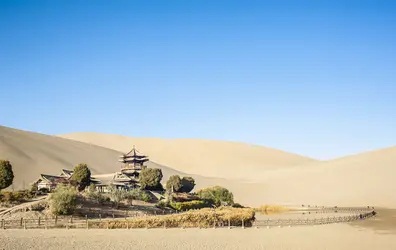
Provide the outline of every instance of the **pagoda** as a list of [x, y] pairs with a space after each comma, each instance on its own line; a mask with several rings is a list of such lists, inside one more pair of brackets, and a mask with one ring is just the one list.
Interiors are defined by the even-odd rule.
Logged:
[[145, 164], [145, 162], [149, 161], [148, 156], [141, 154], [133, 145], [133, 149], [127, 153], [126, 154], [122, 154], [119, 158], [119, 162], [123, 163], [123, 165], [121, 169], [121, 172], [125, 174], [135, 174], [140, 173], [138, 172], [147, 166], [143, 165]]

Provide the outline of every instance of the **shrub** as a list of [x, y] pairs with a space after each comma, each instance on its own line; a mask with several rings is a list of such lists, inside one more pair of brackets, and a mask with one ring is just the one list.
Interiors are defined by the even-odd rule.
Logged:
[[122, 189], [119, 189], [113, 186], [110, 186], [109, 191], [111, 201], [113, 201], [117, 209], [121, 201], [127, 198], [127, 191]]
[[4, 160], [0, 160], [0, 190], [9, 187], [13, 182], [14, 176], [11, 163], [8, 161]]
[[87, 165], [88, 164], [81, 164], [83, 163], [79, 164], [74, 168], [71, 180], [77, 182], [79, 189], [79, 191], [83, 191], [86, 186], [90, 185], [91, 172], [90, 171]]
[[53, 214], [58, 215], [65, 215], [73, 213], [73, 212], [76, 207], [77, 195], [78, 193], [76, 189], [70, 185], [58, 184], [54, 191], [50, 195], [49, 200], [50, 210]]
[[187, 193], [173, 193], [172, 196], [172, 201], [179, 202], [183, 202], [195, 200], [200, 200], [200, 198], [198, 196]]
[[139, 200], [147, 202], [150, 202], [152, 199], [151, 195], [147, 192], [147, 191], [135, 188], [128, 191], [125, 198], [130, 202], [130, 205], [132, 205], [132, 201], [135, 200]]
[[34, 195], [31, 191], [27, 190], [22, 190], [20, 191], [13, 191], [15, 192], [9, 191], [5, 191], [1, 193], [0, 194], [0, 201], [8, 203], [11, 202], [24, 202], [29, 200], [33, 198], [34, 196]]
[[178, 211], [185, 211], [193, 209], [199, 209], [211, 206], [206, 201], [198, 200], [192, 200], [194, 201], [182, 202], [171, 202], [170, 205], [172, 208]]
[[191, 177], [183, 177], [181, 181], [182, 186], [180, 190], [180, 192], [188, 193], [192, 191], [194, 189], [195, 185], [195, 180]]
[[170, 206], [170, 203], [167, 201], [161, 200], [163, 201], [159, 201], [156, 205], [157, 208], [159, 208], [163, 209]]
[[199, 190], [197, 194], [202, 199], [210, 201], [217, 207], [218, 207], [222, 205], [231, 205], [234, 203], [233, 198], [233, 194], [227, 189], [223, 187], [218, 186], [214, 186], [214, 187], [207, 188]]
[[88, 198], [93, 200], [97, 202], [99, 204], [104, 204], [106, 200], [106, 198], [103, 194], [96, 190], [94, 185], [92, 184], [91, 184], [88, 189], [86, 194]]
[[145, 168], [140, 172], [139, 177], [139, 181], [142, 189], [151, 190], [163, 190], [161, 183], [163, 176], [161, 169], [155, 168]]
[[181, 179], [179, 175], [171, 175], [166, 183], [166, 190], [168, 191], [175, 192], [179, 192], [182, 187], [182, 183]]
[[231, 207], [236, 208], [246, 208], [244, 206], [238, 203], [235, 203], [231, 205], [233, 206]]

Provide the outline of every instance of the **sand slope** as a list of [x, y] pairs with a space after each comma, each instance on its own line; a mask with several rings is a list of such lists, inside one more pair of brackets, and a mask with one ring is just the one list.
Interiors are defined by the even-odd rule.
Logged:
[[[372, 205], [390, 207], [396, 207], [396, 198], [394, 194], [396, 183], [393, 178], [396, 174], [396, 147], [393, 147], [346, 157], [324, 162], [317, 161], [276, 150], [236, 143], [201, 140], [170, 140], [131, 138], [123, 136], [93, 133], [75, 133], [62, 136], [124, 151], [127, 145], [134, 144], [148, 152], [156, 161], [182, 171], [220, 177], [224, 179], [205, 178], [200, 180], [199, 187], [214, 184], [224, 185], [232, 190], [238, 200], [246, 204], [255, 205], [266, 203], [327, 205]], [[249, 181], [231, 181], [231, 179], [242, 178]]]
[[[396, 147], [388, 148], [347, 157], [325, 162], [308, 161], [305, 165], [288, 165], [284, 162], [290, 162], [289, 154], [284, 155], [287, 159], [277, 165], [265, 165], [265, 160], [255, 147], [251, 148], [254, 153], [249, 153], [248, 146], [244, 145], [245, 155], [250, 155], [249, 164], [244, 167], [235, 167], [230, 159], [227, 163], [226, 153], [229, 149], [222, 151], [221, 145], [228, 145], [228, 142], [217, 142], [201, 141], [199, 146], [191, 146], [195, 140], [178, 140], [170, 146], [165, 147], [168, 141], [163, 142], [153, 139], [147, 139], [147, 144], [139, 143], [135, 140], [116, 136], [113, 140], [109, 134], [102, 138], [97, 134], [98, 139], [104, 146], [106, 137], [109, 142], [108, 147], [114, 146], [130, 148], [134, 143], [147, 153], [154, 162], [149, 163], [151, 167], [160, 167], [164, 174], [164, 181], [172, 174], [189, 174], [189, 168], [204, 175], [208, 172], [215, 176], [227, 176], [227, 178], [213, 177], [192, 174], [197, 183], [196, 189], [215, 185], [219, 185], [229, 188], [234, 194], [236, 200], [246, 205], [256, 206], [262, 204], [285, 204], [298, 205], [302, 204], [350, 206], [372, 205], [386, 207], [396, 207], [396, 200], [395, 196], [396, 184], [394, 180], [396, 173]], [[5, 158], [12, 161], [16, 175], [14, 188], [21, 188], [37, 178], [40, 173], [57, 174], [61, 168], [71, 168], [78, 163], [83, 162], [88, 163], [94, 174], [102, 174], [117, 171], [120, 167], [117, 161], [119, 152], [114, 150], [57, 137], [0, 127], [0, 158]], [[179, 153], [183, 150], [182, 144], [187, 155], [192, 147], [200, 148], [204, 145], [201, 155], [192, 152], [188, 157]], [[167, 162], [176, 162], [182, 171], [173, 170], [173, 165], [164, 164], [161, 159]], [[248, 181], [235, 180], [241, 177], [239, 173], [243, 173]], [[166, 152], [175, 145], [170, 154]], [[231, 143], [235, 148], [242, 147]], [[237, 153], [229, 155], [236, 158]], [[147, 147], [148, 153], [142, 149]], [[214, 152], [206, 152], [210, 148]], [[243, 164], [241, 158], [238, 164]], [[184, 161], [188, 167], [184, 168]], [[206, 160], [211, 163], [204, 164]]]
[[[119, 171], [120, 167], [118, 160], [119, 152], [109, 149], [56, 137], [41, 134], [18, 130], [0, 126], [0, 159], [6, 159], [12, 162], [15, 177], [14, 184], [14, 189], [27, 188], [34, 181], [38, 179], [40, 173], [53, 174], [59, 174], [62, 168], [73, 169], [76, 164], [81, 163], [87, 163], [93, 174], [101, 174]], [[149, 167], [161, 167], [165, 177], [179, 172], [163, 166], [158, 166], [156, 163], [148, 162]]]
[[210, 140], [192, 139], [170, 139], [170, 140], [154, 138], [135, 138], [118, 135], [91, 133], [72, 133], [58, 136], [122, 151], [127, 151], [132, 145], [136, 145], [137, 148], [150, 156], [152, 160], [181, 171], [193, 174], [231, 179], [255, 179], [259, 180], [260, 175], [266, 171], [306, 164], [316, 162], [316, 160], [270, 148], [259, 146], [255, 146], [242, 143]]
[[[396, 175], [396, 147], [392, 147], [375, 151], [360, 154], [330, 161], [302, 167], [295, 169], [279, 170], [268, 173], [266, 178], [262, 180], [262, 183], [251, 184], [257, 188], [261, 200], [265, 200], [278, 203], [295, 203], [299, 201], [303, 204], [312, 204], [325, 205], [329, 204], [338, 205], [369, 205], [391, 207], [396, 207], [396, 198], [395, 194], [396, 186], [394, 179]], [[250, 192], [244, 193], [244, 198], [248, 200], [253, 199]], [[236, 190], [237, 195], [240, 191]]]

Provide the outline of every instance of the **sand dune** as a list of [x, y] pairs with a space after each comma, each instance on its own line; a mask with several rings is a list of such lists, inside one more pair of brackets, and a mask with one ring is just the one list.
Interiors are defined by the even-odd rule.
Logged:
[[[302, 204], [350, 206], [357, 205], [369, 205], [387, 207], [396, 207], [396, 201], [394, 194], [396, 183], [394, 179], [396, 172], [396, 147], [388, 148], [347, 157], [325, 162], [320, 162], [278, 151], [236, 143], [187, 140], [178, 140], [173, 141], [154, 139], [131, 139], [127, 137], [106, 135], [102, 137], [98, 134], [89, 134], [85, 139], [94, 144], [94, 136], [100, 144], [125, 152], [134, 144], [136, 145], [154, 161], [149, 163], [151, 167], [159, 167], [164, 171], [164, 182], [170, 174], [182, 174], [187, 173], [195, 178], [197, 183], [196, 189], [216, 185], [221, 185], [230, 189], [238, 202], [252, 206], [263, 204], [285, 204], [298, 205]], [[14, 188], [21, 188], [37, 178], [40, 173], [57, 174], [61, 168], [71, 168], [78, 163], [83, 162], [88, 163], [94, 174], [102, 174], [117, 171], [120, 167], [117, 161], [119, 152], [115, 150], [57, 137], [0, 127], [0, 158], [5, 158], [12, 161], [16, 175]], [[249, 158], [244, 166], [239, 151]], [[286, 160], [276, 159], [282, 155], [286, 156]], [[235, 180], [244, 176], [247, 181]], [[209, 174], [216, 177], [205, 177], [205, 172]], [[173, 169], [172, 161], [177, 166], [177, 170]], [[266, 163], [267, 159], [272, 159], [271, 164]], [[276, 156], [268, 156], [272, 151]], [[227, 152], [231, 155], [226, 158]], [[92, 136], [92, 141], [88, 140]]]
[[[394, 194], [396, 183], [393, 179], [396, 173], [396, 147], [393, 147], [322, 162], [267, 148], [237, 143], [200, 140], [170, 140], [131, 138], [125, 136], [91, 133], [75, 133], [62, 136], [124, 151], [127, 145], [134, 144], [150, 154], [157, 162], [185, 172], [214, 176], [224, 178], [201, 178], [199, 186], [210, 185], [214, 183], [226, 186], [233, 191], [238, 200], [245, 204], [256, 205], [265, 203], [331, 205], [372, 205], [390, 207], [396, 207], [396, 201]], [[230, 181], [241, 178], [248, 181]]]
[[[38, 178], [40, 173], [55, 174], [59, 174], [62, 168], [73, 169], [76, 164], [81, 163], [87, 163], [93, 174], [98, 174], [111, 173], [119, 170], [121, 166], [118, 162], [119, 152], [110, 149], [69, 140], [57, 137], [13, 129], [0, 126], [0, 159], [6, 159], [12, 161], [13, 169], [15, 175], [14, 184], [14, 189], [27, 188], [34, 181]], [[163, 171], [164, 176], [166, 177], [172, 174], [180, 174], [179, 172], [164, 166], [159, 166], [156, 163], [148, 162], [149, 167], [160, 167]]]
[[173, 168], [177, 170], [193, 174], [230, 179], [245, 179], [250, 180], [254, 179], [259, 180], [263, 173], [269, 170], [273, 170], [301, 165], [316, 162], [316, 160], [274, 149], [234, 142], [194, 139], [170, 139], [170, 140], [154, 138], [135, 138], [118, 135], [91, 133], [72, 133], [58, 136], [113, 149], [120, 151], [127, 151], [133, 145], [150, 156], [152, 160]]

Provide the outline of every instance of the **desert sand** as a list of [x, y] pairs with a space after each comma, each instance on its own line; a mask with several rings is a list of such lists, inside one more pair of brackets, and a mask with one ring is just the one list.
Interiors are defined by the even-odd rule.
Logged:
[[[396, 190], [395, 173], [396, 147], [387, 148], [328, 161], [320, 161], [273, 149], [239, 143], [192, 139], [168, 140], [146, 138], [132, 138], [123, 136], [87, 133], [75, 133], [58, 137], [13, 129], [0, 126], [0, 157], [11, 161], [15, 172], [14, 189], [26, 187], [39, 177], [39, 173], [58, 174], [62, 168], [72, 169], [76, 164], [83, 162], [88, 164], [94, 174], [104, 174], [116, 171], [121, 167], [117, 160], [121, 152], [127, 152], [134, 144], [141, 152], [150, 156], [149, 167], [158, 167], [162, 169], [165, 181], [171, 174], [189, 175], [195, 177], [197, 184], [196, 188], [219, 185], [229, 188], [234, 194], [235, 200], [245, 205], [254, 206], [265, 204], [364, 206], [395, 208], [394, 190]], [[394, 210], [383, 210], [375, 220], [361, 221], [350, 224], [337, 224], [308, 227], [245, 229], [190, 229], [110, 230], [0, 230], [0, 249], [40, 249], [44, 245], [49, 249], [176, 249], [360, 249], [396, 249], [395, 218]], [[386, 234], [380, 233], [385, 230]]]
[[356, 228], [343, 224], [335, 224], [325, 226], [259, 229], [252, 228], [248, 229], [161, 229], [139, 230], [61, 230], [10, 230], [0, 231], [0, 241], [1, 249], [7, 250], [16, 249], [42, 249], [42, 245], [47, 249], [156, 249], [225, 249], [229, 250], [248, 249], [284, 250], [289, 249], [320, 250], [328, 249], [347, 250], [351, 249], [368, 250], [376, 249], [387, 250], [396, 249], [396, 235], [390, 234], [377, 234], [372, 231], [361, 228]]
[[319, 161], [273, 149], [240, 143], [192, 139], [181, 140], [169, 140], [136, 138], [114, 135], [91, 133], [76, 133], [61, 136], [69, 139], [18, 130], [0, 126], [0, 158], [8, 159], [13, 163], [15, 174], [14, 189], [26, 187], [38, 178], [40, 173], [58, 174], [62, 168], [72, 169], [76, 164], [83, 162], [88, 164], [94, 174], [103, 174], [118, 171], [121, 166], [117, 161], [120, 154], [129, 150], [134, 144], [143, 153], [149, 155], [151, 161], [148, 167], [160, 167], [164, 174], [164, 182], [171, 174], [189, 175], [195, 177], [197, 184], [196, 189], [216, 185], [224, 186], [230, 189], [238, 202], [250, 206], [257, 206], [263, 204], [284, 204], [295, 205], [308, 204], [313, 205], [364, 206], [368, 205], [395, 208], [396, 204], [394, 197], [396, 168], [396, 147], [393, 147], [346, 157], [329, 161]]
[[134, 145], [144, 153], [149, 155], [151, 160], [173, 168], [177, 170], [191, 174], [195, 174], [210, 177], [217, 177], [229, 179], [246, 179], [250, 180], [257, 176], [259, 177], [268, 170], [274, 170], [308, 164], [317, 161], [310, 158], [266, 147], [251, 145], [243, 143], [211, 140], [193, 139], [169, 139], [128, 137], [119, 135], [92, 133], [73, 133], [69, 134], [57, 135], [60, 137], [70, 139], [117, 150], [122, 152], [127, 151]]
[[62, 137], [124, 151], [131, 145], [135, 145], [157, 162], [184, 172], [207, 176], [205, 173], [217, 179], [201, 178], [200, 182], [209, 185], [215, 182], [232, 190], [238, 200], [245, 204], [252, 205], [257, 205], [265, 203], [288, 204], [292, 205], [303, 204], [348, 206], [364, 206], [368, 205], [388, 207], [396, 207], [396, 199], [394, 199], [394, 190], [396, 190], [396, 183], [392, 180], [396, 173], [396, 147], [392, 147], [345, 157], [328, 161], [319, 161], [289, 153], [269, 148], [232, 142], [224, 142], [194, 139], [183, 139], [167, 140], [147, 138], [134, 138], [118, 135], [91, 133], [73, 133], [60, 136]]

